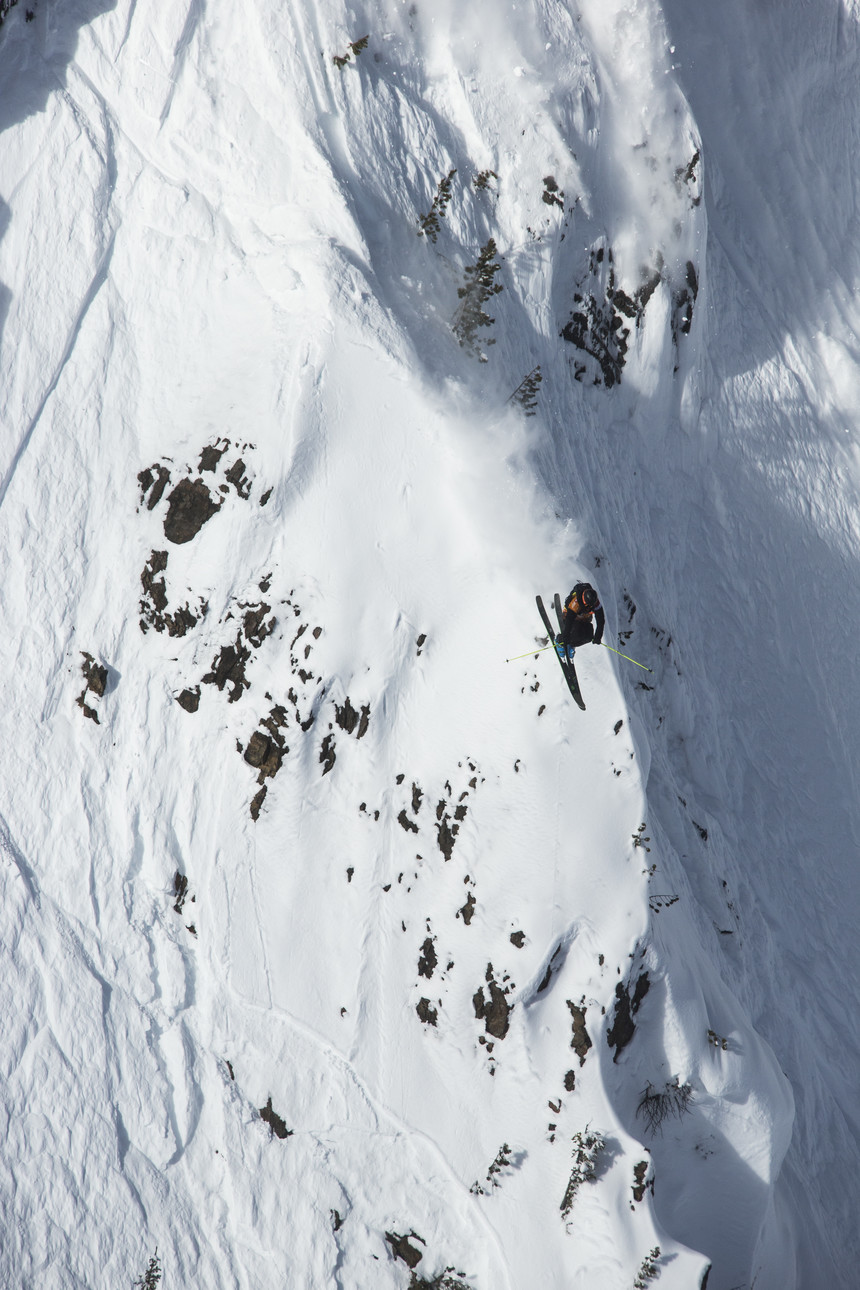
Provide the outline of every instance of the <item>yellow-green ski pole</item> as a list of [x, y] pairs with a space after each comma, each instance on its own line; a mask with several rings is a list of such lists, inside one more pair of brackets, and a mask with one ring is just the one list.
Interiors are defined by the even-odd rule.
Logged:
[[507, 662], [516, 661], [520, 659], [534, 655], [550, 648], [554, 648], [553, 644], [549, 644], [543, 647], [538, 647], [525, 653], [505, 660]]
[[604, 642], [599, 642], [606, 648], [617, 654], [621, 657], [642, 668], [650, 673], [653, 673], [653, 669], [642, 663], [622, 653], [613, 647], [609, 646]]

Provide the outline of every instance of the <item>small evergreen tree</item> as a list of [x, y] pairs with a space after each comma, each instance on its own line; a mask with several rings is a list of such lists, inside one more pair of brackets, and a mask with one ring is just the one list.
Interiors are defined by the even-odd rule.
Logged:
[[447, 208], [452, 196], [452, 181], [457, 172], [455, 168], [439, 181], [436, 194], [434, 198], [429, 212], [425, 215], [420, 215], [418, 219], [418, 236], [426, 235], [435, 244], [440, 228], [439, 219], [445, 217]]
[[537, 396], [542, 377], [540, 365], [531, 370], [509, 397], [508, 402], [513, 402], [522, 408], [526, 416], [534, 416], [537, 403]]
[[138, 1279], [134, 1283], [135, 1290], [156, 1290], [161, 1280], [162, 1274], [159, 1257], [156, 1248], [155, 1252], [151, 1258], [143, 1277]]
[[606, 1147], [603, 1135], [586, 1127], [584, 1131], [575, 1133], [572, 1138], [574, 1163], [564, 1196], [560, 1206], [562, 1217], [566, 1219], [571, 1211], [576, 1194], [582, 1182], [594, 1180], [596, 1175], [596, 1165], [599, 1154]]
[[[499, 1150], [495, 1158], [489, 1167], [486, 1182], [491, 1188], [501, 1187], [498, 1177], [505, 1168], [511, 1167], [511, 1147], [505, 1142]], [[470, 1189], [471, 1193], [477, 1195], [486, 1195], [485, 1188], [477, 1180]]]
[[[486, 355], [481, 352], [476, 342], [478, 328], [491, 326], [495, 320], [484, 311], [483, 306], [492, 296], [504, 290], [502, 284], [493, 281], [501, 266], [495, 259], [497, 248], [494, 238], [490, 238], [481, 250], [476, 264], [465, 268], [465, 285], [457, 290], [461, 302], [451, 327], [462, 346], [477, 354], [481, 361], [486, 361]], [[489, 338], [485, 343], [488, 347], [496, 342]]]

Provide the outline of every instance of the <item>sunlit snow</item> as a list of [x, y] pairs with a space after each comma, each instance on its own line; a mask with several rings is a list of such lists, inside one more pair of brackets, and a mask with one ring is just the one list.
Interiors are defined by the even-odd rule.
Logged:
[[[157, 1265], [162, 1287], [347, 1289], [809, 1290], [856, 1280], [860, 954], [857, 625], [860, 614], [857, 139], [858, 20], [855, 0], [773, 6], [646, 0], [233, 4], [21, 0], [0, 27], [0, 458], [3, 738], [0, 744], [0, 1108], [0, 1285], [38, 1290], [131, 1286]], [[584, 645], [575, 656], [586, 712], [574, 706], [535, 609], [583, 578], [600, 590], [611, 650]], [[480, 326], [467, 286], [492, 263]]]

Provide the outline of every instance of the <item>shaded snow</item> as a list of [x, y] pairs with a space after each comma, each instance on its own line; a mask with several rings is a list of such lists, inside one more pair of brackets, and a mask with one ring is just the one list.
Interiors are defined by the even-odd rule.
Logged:
[[[780, 16], [734, 8], [732, 31], [701, 5], [596, 3], [316, 5], [165, 8], [135, 0], [102, 12], [83, 4], [10, 14], [1, 34], [0, 250], [4, 710], [0, 960], [8, 1002], [2, 1039], [1, 1280], [28, 1287], [131, 1284], [158, 1246], [166, 1286], [407, 1286], [403, 1236], [422, 1254], [415, 1276], [483, 1287], [628, 1287], [656, 1245], [660, 1285], [721, 1290], [847, 1282], [854, 1264], [856, 816], [853, 657], [856, 465], [852, 119], [835, 87], [856, 65], [856, 17], [835, 4]], [[611, 643], [654, 669], [651, 674], [591, 646], [576, 655], [587, 712], [574, 709], [550, 653], [504, 662], [538, 641], [534, 594], [565, 590], [583, 576], [600, 587]], [[450, 331], [464, 272], [492, 236], [501, 260], [483, 364]], [[590, 1126], [607, 1144], [563, 1219], [573, 1137]], [[457, 171], [436, 242], [415, 235], [442, 178]], [[180, 544], [166, 518], [182, 491], [207, 502]], [[543, 377], [533, 420], [507, 400], [538, 363]], [[590, 309], [588, 353], [559, 336], [576, 311]], [[642, 1113], [646, 1091], [670, 1099], [658, 1132]], [[87, 685], [86, 658], [106, 668], [104, 694]], [[610, 363], [597, 335], [629, 330]], [[368, 46], [339, 70], [332, 61], [367, 33]]]

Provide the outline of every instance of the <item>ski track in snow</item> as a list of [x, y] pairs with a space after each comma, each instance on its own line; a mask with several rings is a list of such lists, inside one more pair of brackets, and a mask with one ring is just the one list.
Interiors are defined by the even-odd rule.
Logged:
[[[19, 102], [4, 106], [0, 280], [8, 297], [2, 333], [4, 705], [1, 968], [9, 1002], [0, 1059], [7, 1139], [0, 1163], [0, 1282], [42, 1288], [130, 1284], [158, 1246], [168, 1286], [407, 1286], [387, 1232], [420, 1246], [417, 1278], [453, 1273], [471, 1286], [628, 1288], [656, 1245], [661, 1286], [771, 1289], [849, 1283], [858, 1251], [851, 1202], [859, 1149], [855, 1102], [856, 692], [851, 671], [858, 500], [853, 147], [859, 127], [832, 87], [855, 70], [860, 49], [852, 10], [790, 6], [782, 23], [733, 3], [733, 29], [702, 5], [544, 0], [517, 6], [402, 3], [158, 8], [126, 0], [110, 10], [11, 11], [0, 33], [0, 63]], [[576, 710], [547, 654], [504, 663], [539, 637], [534, 603], [586, 576], [601, 589], [610, 643], [648, 664], [650, 676], [601, 649], [576, 654], [587, 712]], [[501, 264], [479, 362], [451, 333], [459, 285], [491, 236]], [[219, 508], [187, 544], [171, 541], [164, 520], [180, 480], [203, 480]], [[607, 1145], [563, 1220], [573, 1135], [592, 1127]], [[165, 613], [194, 619], [183, 635], [148, 624], [146, 569], [164, 548]], [[244, 683], [210, 684], [221, 649], [249, 641]], [[629, 330], [612, 383], [597, 330], [600, 315]], [[269, 779], [250, 764], [251, 740], [276, 732], [283, 763]], [[415, 234], [449, 172], [457, 172], [436, 240]], [[536, 418], [510, 407], [510, 392], [541, 364]], [[589, 353], [558, 335], [592, 307]], [[646, 1090], [669, 1097], [659, 1132], [642, 1115]], [[138, 486], [139, 471], [170, 472], [162, 500]], [[104, 694], [88, 687], [81, 655], [107, 667]], [[291, 1132], [284, 1141], [259, 1116], [267, 1101]], [[197, 712], [175, 701], [197, 687]]]

